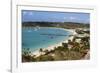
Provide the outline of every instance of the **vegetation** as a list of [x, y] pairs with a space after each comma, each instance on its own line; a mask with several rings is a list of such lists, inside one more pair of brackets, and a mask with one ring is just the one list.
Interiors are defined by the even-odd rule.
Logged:
[[69, 29], [82, 28], [89, 28], [90, 27], [89, 24], [80, 23], [70, 22], [62, 22], [64, 23], [60, 22], [23, 22], [22, 25], [24, 27], [37, 27], [35, 26], [44, 27], [53, 27], [64, 28]]
[[22, 62], [31, 62], [35, 61], [35, 60], [34, 56], [36, 55], [31, 56], [31, 52], [29, 48], [25, 49], [25, 47], [22, 52]]

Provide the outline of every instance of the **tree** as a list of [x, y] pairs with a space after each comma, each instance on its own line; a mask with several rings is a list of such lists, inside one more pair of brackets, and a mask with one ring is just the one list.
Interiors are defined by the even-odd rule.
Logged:
[[64, 48], [68, 48], [68, 44], [66, 43], [62, 43], [62, 45]]
[[40, 48], [39, 52], [43, 52], [43, 50], [44, 49]]

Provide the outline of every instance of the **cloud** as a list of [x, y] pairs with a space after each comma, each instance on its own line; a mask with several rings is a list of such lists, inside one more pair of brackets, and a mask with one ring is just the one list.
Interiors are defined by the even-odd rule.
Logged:
[[33, 15], [33, 12], [30, 12], [27, 14], [32, 15]]
[[67, 19], [65, 16], [64, 19]]
[[24, 10], [23, 15], [33, 15], [33, 12], [29, 12], [25, 11]]
[[23, 15], [26, 15], [28, 13], [25, 11], [24, 10]]
[[71, 20], [75, 20], [76, 18], [77, 17], [72, 17], [72, 16], [68, 18]]

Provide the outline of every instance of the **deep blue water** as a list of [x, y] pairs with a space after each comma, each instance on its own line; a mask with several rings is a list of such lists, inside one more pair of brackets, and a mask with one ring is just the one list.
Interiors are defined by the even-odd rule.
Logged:
[[60, 28], [51, 28], [43, 27], [45, 28], [41, 27], [40, 29], [32, 28], [23, 28], [22, 31], [22, 48], [30, 48], [31, 51], [34, 51], [41, 48], [45, 48], [49, 46], [53, 46], [51, 45], [56, 44], [62, 41], [63, 41], [69, 37], [70, 34], [71, 36], [71, 33]]

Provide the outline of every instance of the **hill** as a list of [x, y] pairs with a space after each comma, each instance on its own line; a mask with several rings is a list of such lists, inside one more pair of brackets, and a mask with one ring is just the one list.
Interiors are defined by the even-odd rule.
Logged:
[[89, 28], [91, 26], [88, 24], [83, 23], [69, 22], [63, 22], [65, 23], [59, 22], [22, 22], [22, 27], [37, 27], [35, 26], [44, 27], [54, 27], [65, 28], [69, 29], [80, 28]]

